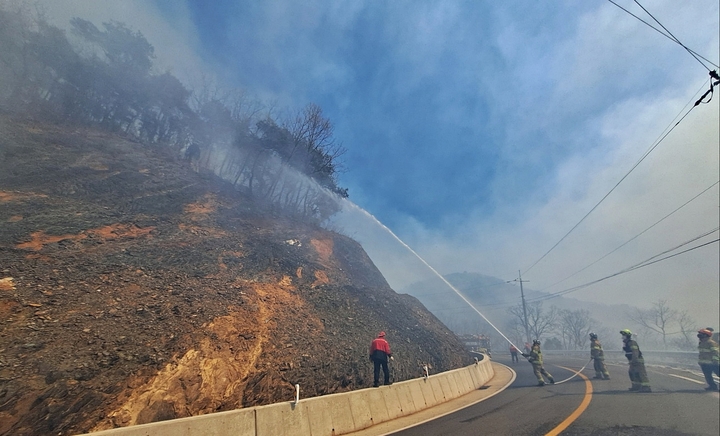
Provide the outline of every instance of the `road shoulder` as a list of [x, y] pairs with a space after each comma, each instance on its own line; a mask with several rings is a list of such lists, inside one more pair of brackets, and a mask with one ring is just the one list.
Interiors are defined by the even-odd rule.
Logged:
[[386, 435], [430, 421], [470, 406], [492, 397], [506, 389], [516, 379], [516, 374], [514, 370], [502, 364], [495, 362], [490, 362], [493, 366], [494, 374], [493, 378], [487, 382], [484, 386], [456, 399], [440, 404], [413, 414], [375, 425], [359, 431], [347, 434], [350, 436], [375, 436]]

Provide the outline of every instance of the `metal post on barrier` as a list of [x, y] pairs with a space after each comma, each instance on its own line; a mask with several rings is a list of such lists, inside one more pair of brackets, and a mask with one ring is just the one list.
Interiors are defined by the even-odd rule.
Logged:
[[299, 384], [296, 384], [295, 387], [296, 389], [295, 404], [298, 404], [299, 400], [300, 388]]
[[429, 376], [429, 372], [428, 365], [426, 364], [423, 365], [424, 374], [424, 378], [427, 379]]

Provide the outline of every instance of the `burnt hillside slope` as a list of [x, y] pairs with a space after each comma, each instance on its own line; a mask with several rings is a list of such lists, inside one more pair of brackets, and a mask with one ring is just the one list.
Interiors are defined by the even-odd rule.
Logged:
[[270, 214], [211, 175], [199, 174], [164, 148], [134, 143], [100, 131], [0, 118], [0, 435], [71, 434], [290, 400], [297, 382], [304, 397], [369, 387], [373, 381], [366, 348], [380, 329], [386, 331], [396, 359], [393, 367], [395, 381], [420, 376], [422, 363], [428, 363], [438, 372], [470, 363], [459, 340], [414, 298], [394, 293], [359, 245], [348, 237]]

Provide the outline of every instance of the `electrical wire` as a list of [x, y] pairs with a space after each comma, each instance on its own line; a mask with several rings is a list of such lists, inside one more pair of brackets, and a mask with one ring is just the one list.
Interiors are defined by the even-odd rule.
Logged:
[[720, 241], [720, 239], [716, 239], [668, 256], [658, 259], [655, 258], [668, 253], [708, 235], [720, 230], [720, 227], [696, 237], [677, 246], [649, 258], [634, 265], [612, 274], [596, 280], [547, 295], [527, 300], [529, 302], [542, 301], [550, 299], [573, 292], [606, 280], [659, 262], [694, 250]]
[[[629, 272], [675, 257], [720, 241], [720, 239], [716, 239], [667, 256], [659, 259], [654, 259], [660, 256], [697, 240], [719, 230], [720, 228], [716, 228], [679, 245], [649, 258], [641, 262], [624, 269], [617, 272], [593, 281], [559, 291], [554, 293], [526, 299], [527, 303], [534, 303], [548, 300], [568, 294]], [[481, 305], [484, 308], [507, 306], [514, 306], [516, 302], [507, 301], [503, 302]], [[441, 309], [435, 309], [440, 312], [450, 312], [457, 313], [466, 310], [465, 307], [456, 307]]]
[[663, 32], [644, 20], [623, 7], [618, 4], [612, 0], [608, 0], [608, 1], [635, 18], [662, 35], [674, 42], [682, 46], [692, 54], [699, 57], [711, 65], [716, 68], [720, 68], [719, 66], [696, 52], [681, 44], [678, 40], [671, 36]]
[[643, 6], [639, 2], [638, 0], [634, 0], [637, 5], [641, 8], [658, 24], [671, 36], [674, 41], [675, 41], [685, 49], [694, 58], [705, 68], [709, 71], [712, 70], [706, 66], [690, 49], [680, 42], [678, 38], [677, 38], [658, 20]]
[[705, 246], [720, 241], [720, 239], [717, 239], [683, 251], [651, 262], [638, 264], [621, 271], [599, 279], [571, 288], [545, 296], [527, 300], [530, 302], [544, 301], [550, 299], [576, 291], [606, 280], [620, 275], [667, 259]]
[[[689, 114], [697, 105], [697, 103], [689, 108], [686, 113], [673, 125], [669, 129], [666, 127], [666, 132], [657, 139], [641, 157], [601, 199], [581, 218], [579, 222], [574, 225], [565, 235], [528, 268], [526, 269], [524, 273], [528, 272], [541, 261], [571, 234], [591, 213], [597, 209], [604, 200], [608, 198], [613, 191], [633, 172], [648, 155], [657, 148], [660, 144]], [[683, 111], [687, 108], [705, 86], [705, 80], [700, 89], [677, 115], [673, 121], [678, 118]]]
[[712, 188], [720, 183], [720, 181], [719, 180], [689, 200], [684, 203], [668, 214], [625, 242], [588, 265], [563, 279], [539, 290], [539, 291], [543, 291], [559, 284], [565, 281], [583, 271], [594, 265], [626, 245], [651, 229], [702, 195]]
[[[720, 241], [720, 239], [716, 239], [668, 256], [656, 260], [656, 258], [689, 244], [720, 230], [720, 227], [717, 227], [680, 244], [670, 249], [666, 250], [640, 262], [617, 272], [593, 281], [556, 292], [536, 297], [525, 299], [528, 303], [544, 301], [576, 291], [606, 280], [650, 265], [703, 247]], [[513, 306], [516, 302], [507, 301], [492, 304], [482, 305], [480, 306], [486, 308], [486, 307]]]

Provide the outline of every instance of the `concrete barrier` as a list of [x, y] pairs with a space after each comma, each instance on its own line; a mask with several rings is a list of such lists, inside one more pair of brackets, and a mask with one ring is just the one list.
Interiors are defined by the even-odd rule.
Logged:
[[494, 376], [494, 372], [489, 359], [485, 357], [475, 364], [460, 369], [396, 383], [392, 385], [304, 399], [297, 402], [286, 402], [127, 427], [101, 431], [88, 434], [94, 436], [214, 436], [228, 435], [241, 436], [283, 436], [288, 435], [336, 436], [353, 432], [390, 420], [409, 415], [463, 395], [481, 387]]

